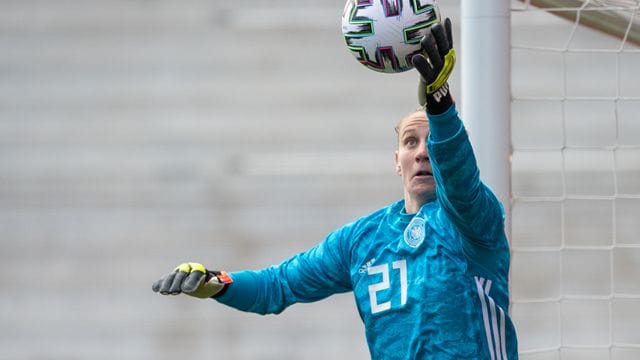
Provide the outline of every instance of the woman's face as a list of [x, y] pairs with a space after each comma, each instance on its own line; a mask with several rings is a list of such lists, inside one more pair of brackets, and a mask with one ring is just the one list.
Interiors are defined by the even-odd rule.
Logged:
[[416, 211], [425, 203], [435, 198], [435, 182], [432, 171], [429, 155], [426, 147], [426, 143], [429, 132], [429, 126], [424, 111], [418, 111], [411, 114], [401, 121], [398, 130], [398, 149], [395, 153], [396, 171], [402, 178], [404, 190], [405, 201], [407, 204], [407, 211], [411, 211], [410, 206], [413, 203], [419, 207], [413, 211]]

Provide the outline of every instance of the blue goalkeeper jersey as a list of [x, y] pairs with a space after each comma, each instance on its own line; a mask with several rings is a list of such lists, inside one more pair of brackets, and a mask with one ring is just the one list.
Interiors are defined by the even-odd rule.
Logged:
[[[509, 316], [508, 274], [510, 258], [508, 244], [504, 231], [503, 209], [496, 197], [480, 180], [475, 158], [465, 130], [453, 105], [446, 113], [429, 116], [431, 133], [427, 142], [436, 184], [436, 200], [426, 204], [415, 214], [406, 214], [403, 201], [399, 201], [332, 232], [323, 242], [274, 266], [257, 271], [243, 271], [230, 273], [234, 281], [217, 301], [241, 310], [263, 314], [278, 313], [293, 303], [317, 301], [333, 294], [353, 291], [359, 313], [365, 327], [367, 341], [372, 359], [478, 359], [505, 360], [518, 358], [515, 329]], [[438, 126], [448, 127], [449, 136], [444, 139], [433, 139], [434, 128]]]

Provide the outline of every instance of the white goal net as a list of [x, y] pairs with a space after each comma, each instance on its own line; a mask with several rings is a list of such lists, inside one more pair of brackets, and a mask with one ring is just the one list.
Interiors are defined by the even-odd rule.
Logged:
[[587, 359], [640, 360], [640, 30], [640, 0], [585, 1], [575, 0], [528, 0], [511, 2], [512, 111], [511, 122], [513, 152], [512, 157], [512, 314], [518, 330], [521, 358], [527, 360], [554, 359]]

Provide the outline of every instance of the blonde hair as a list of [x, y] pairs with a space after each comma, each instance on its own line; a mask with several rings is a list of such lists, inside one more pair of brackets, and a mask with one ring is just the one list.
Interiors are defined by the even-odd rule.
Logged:
[[396, 139], [399, 145], [399, 141], [400, 131], [405, 121], [417, 113], [422, 113], [426, 111], [426, 107], [424, 106], [420, 106], [400, 119], [395, 126], [394, 129], [396, 133]]

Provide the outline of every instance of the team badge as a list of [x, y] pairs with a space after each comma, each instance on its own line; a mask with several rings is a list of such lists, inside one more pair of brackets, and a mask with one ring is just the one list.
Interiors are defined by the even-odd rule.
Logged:
[[411, 221], [404, 231], [404, 240], [406, 244], [413, 248], [417, 248], [424, 240], [425, 236], [425, 221], [423, 218], [416, 216]]

